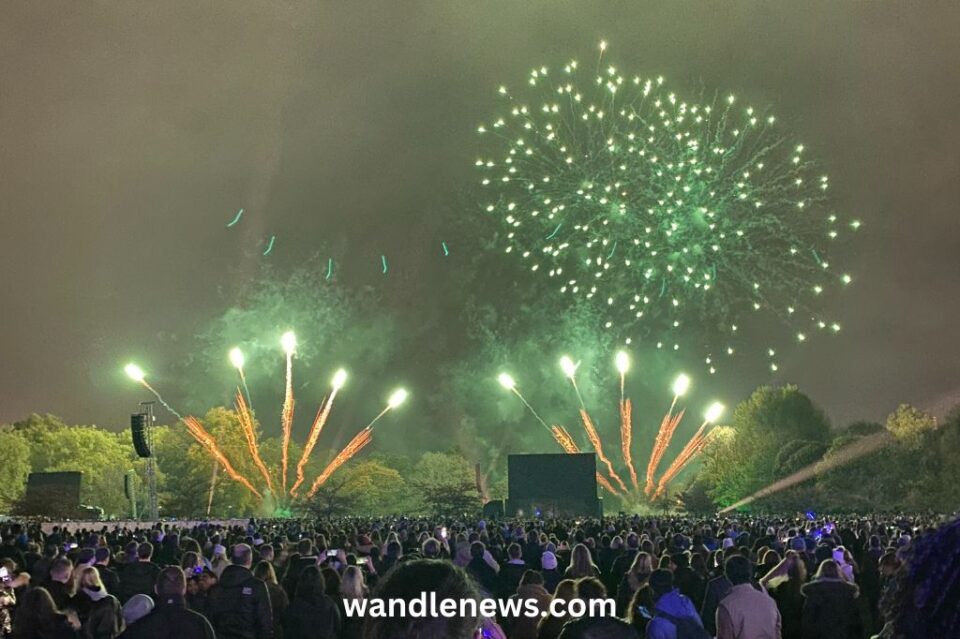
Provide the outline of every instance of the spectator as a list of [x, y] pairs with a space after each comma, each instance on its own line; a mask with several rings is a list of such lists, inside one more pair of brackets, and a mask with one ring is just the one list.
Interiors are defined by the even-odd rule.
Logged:
[[468, 573], [474, 578], [485, 594], [492, 595], [495, 591], [497, 583], [497, 571], [490, 565], [485, 557], [486, 549], [484, 544], [479, 541], [475, 541], [470, 545], [471, 559], [466, 568]]
[[632, 532], [626, 536], [626, 549], [614, 559], [610, 570], [610, 574], [608, 578], [609, 583], [614, 583], [619, 584], [624, 576], [633, 564], [635, 557], [640, 550], [640, 541], [639, 537], [636, 533]]
[[522, 557], [522, 549], [520, 545], [516, 543], [511, 543], [507, 549], [508, 560], [499, 573], [498, 582], [498, 593], [500, 597], [505, 598], [510, 596], [515, 593], [526, 570], [526, 565]]
[[214, 545], [212, 550], [213, 556], [211, 560], [211, 569], [219, 581], [225, 569], [231, 565], [230, 561], [227, 558], [227, 551], [226, 547], [220, 544]]
[[[960, 519], [955, 519], [916, 540], [905, 554], [903, 568], [897, 572], [881, 602], [881, 607], [886, 623], [880, 637], [885, 638], [921, 639], [929, 637], [956, 637], [960, 622], [960, 554]], [[886, 569], [881, 559], [881, 570]], [[890, 564], [897, 560], [894, 556]]]
[[653, 571], [651, 555], [642, 551], [635, 554], [633, 563], [620, 581], [616, 596], [617, 614], [621, 617], [626, 618], [631, 600], [639, 589], [646, 585], [650, 575]]
[[38, 587], [27, 591], [23, 597], [14, 617], [11, 635], [13, 639], [77, 639], [79, 635], [80, 621], [72, 611], [65, 614], [58, 610], [50, 593], [44, 587]]
[[796, 551], [790, 550], [781, 562], [760, 579], [760, 583], [769, 593], [776, 603], [781, 617], [782, 639], [802, 639], [802, 613], [804, 598], [801, 593], [801, 589], [807, 579], [806, 564], [802, 557]]
[[862, 635], [862, 626], [857, 599], [859, 592], [857, 585], [848, 582], [842, 575], [839, 565], [832, 559], [826, 559], [821, 564], [812, 581], [800, 588], [805, 600], [802, 613], [802, 630], [804, 639], [859, 639]]
[[357, 565], [351, 565], [346, 568], [341, 579], [339, 596], [336, 600], [341, 615], [342, 627], [339, 639], [360, 639], [362, 635], [363, 618], [356, 616], [347, 616], [345, 611], [344, 602], [348, 600], [364, 600], [367, 596], [367, 589], [362, 570]]
[[612, 617], [600, 617], [592, 618], [586, 617], [567, 623], [560, 634], [558, 639], [637, 639], [639, 635], [631, 625], [619, 619]]
[[74, 593], [72, 576], [73, 572], [73, 564], [67, 557], [60, 557], [55, 560], [51, 566], [49, 579], [44, 585], [44, 587], [53, 599], [56, 610], [66, 610], [70, 605]]
[[155, 606], [154, 601], [149, 595], [135, 595], [122, 606], [121, 612], [126, 628], [124, 632], [124, 637], [129, 636], [129, 631], [132, 625], [152, 612]]
[[651, 575], [649, 581], [655, 600], [653, 617], [647, 624], [646, 633], [647, 639], [684, 639], [688, 637], [696, 637], [698, 632], [702, 638], [707, 636], [699, 616], [691, 601], [674, 587], [672, 574], [667, 569], [657, 569]]
[[751, 563], [747, 558], [737, 555], [728, 559], [725, 564], [725, 573], [732, 585], [729, 594], [720, 601], [716, 613], [717, 639], [779, 639], [781, 635], [781, 618], [775, 601], [764, 592], [755, 589], [751, 583], [752, 569]]
[[643, 585], [639, 587], [632, 597], [627, 612], [624, 616], [640, 637], [645, 637], [647, 625], [652, 617], [655, 606], [655, 598], [652, 589], [647, 581]]
[[94, 566], [98, 572], [102, 584], [108, 592], [115, 595], [119, 593], [119, 578], [116, 572], [110, 567], [111, 557], [111, 552], [109, 547], [104, 546], [96, 548], [95, 553], [95, 561]]
[[122, 639], [215, 639], [215, 633], [209, 621], [202, 615], [186, 608], [185, 602], [186, 586], [186, 578], [181, 568], [177, 566], [169, 566], [161, 571], [155, 586], [157, 605], [151, 612], [132, 624], [124, 634]]
[[544, 587], [542, 574], [533, 570], [527, 570], [522, 577], [515, 593], [510, 596], [510, 600], [529, 600], [535, 602], [538, 614], [535, 618], [523, 615], [512, 617], [503, 618], [504, 631], [510, 639], [536, 639], [538, 622], [547, 611], [552, 596]]
[[541, 562], [541, 574], [543, 578], [544, 587], [551, 595], [555, 592], [558, 585], [563, 578], [558, 569], [558, 561], [555, 554], [549, 550], [542, 553]]
[[153, 546], [150, 542], [143, 542], [136, 546], [135, 561], [124, 566], [120, 581], [119, 599], [125, 602], [136, 594], [144, 594], [149, 595], [154, 593], [155, 584], [160, 573], [160, 567], [152, 562]]
[[273, 632], [273, 623], [270, 599], [266, 584], [253, 576], [251, 569], [253, 551], [249, 545], [240, 543], [233, 547], [233, 564], [224, 568], [216, 586], [209, 593], [206, 608], [207, 616], [214, 628], [219, 639], [271, 639]]
[[274, 639], [282, 639], [282, 628], [280, 620], [284, 611], [289, 604], [289, 600], [285, 590], [279, 584], [277, 580], [273, 565], [265, 559], [261, 559], [254, 568], [253, 572], [253, 576], [265, 583], [268, 591], [271, 607], [274, 630]]
[[564, 574], [564, 579], [578, 579], [586, 577], [600, 577], [599, 569], [594, 565], [588, 548], [585, 544], [579, 543], [574, 546], [571, 555], [571, 562]]
[[78, 591], [72, 602], [81, 623], [81, 634], [84, 639], [114, 639], [123, 629], [123, 619], [121, 613], [121, 607], [117, 598], [110, 594], [101, 581], [99, 573], [94, 566], [85, 566], [79, 570], [79, 575], [77, 581]]
[[339, 635], [342, 625], [339, 611], [336, 604], [325, 592], [326, 586], [322, 572], [318, 566], [311, 566], [304, 569], [301, 573], [294, 596], [283, 615], [282, 622], [284, 639], [335, 639]]
[[682, 551], [672, 555], [671, 559], [674, 566], [674, 582], [680, 592], [689, 598], [693, 603], [697, 610], [699, 610], [703, 602], [706, 583], [690, 566], [690, 555], [688, 551]]
[[[705, 628], [711, 635], [716, 635], [716, 612], [720, 601], [729, 593], [732, 588], [732, 584], [725, 574], [721, 574], [707, 582], [703, 603], [701, 607], [700, 615]], [[722, 564], [725, 552], [718, 551], [714, 559]], [[733, 542], [729, 538], [725, 538], [724, 542], [729, 541]], [[731, 552], [730, 556], [734, 556]]]
[[[557, 609], [541, 619], [538, 626], [537, 639], [557, 639], [565, 623], [571, 619], [567, 611], [567, 605], [575, 598], [576, 588], [576, 581], [571, 579], [564, 579], [558, 584], [550, 605], [551, 608], [557, 607]], [[553, 614], [561, 610], [563, 614]]]

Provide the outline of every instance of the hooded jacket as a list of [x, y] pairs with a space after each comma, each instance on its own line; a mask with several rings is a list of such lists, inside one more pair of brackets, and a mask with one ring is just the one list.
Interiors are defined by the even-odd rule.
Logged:
[[688, 597], [681, 594], [678, 589], [674, 589], [660, 597], [656, 602], [654, 617], [647, 623], [646, 635], [647, 639], [676, 639], [677, 633], [676, 626], [666, 618], [657, 616], [655, 612], [662, 612], [678, 618], [686, 617], [695, 619], [698, 624], [703, 625], [693, 604]]
[[226, 567], [223, 571], [217, 585], [210, 592], [206, 607], [206, 614], [213, 626], [219, 639], [273, 639], [273, 621], [270, 597], [265, 583], [254, 577], [250, 570], [243, 566], [234, 564]]
[[828, 578], [821, 578], [806, 584], [800, 589], [805, 599], [802, 614], [803, 639], [857, 639], [862, 636], [861, 621], [857, 599], [859, 590], [857, 586], [842, 579]]
[[120, 602], [124, 603], [136, 594], [153, 595], [156, 582], [161, 570], [159, 566], [149, 561], [137, 561], [124, 566], [120, 575], [119, 594]]

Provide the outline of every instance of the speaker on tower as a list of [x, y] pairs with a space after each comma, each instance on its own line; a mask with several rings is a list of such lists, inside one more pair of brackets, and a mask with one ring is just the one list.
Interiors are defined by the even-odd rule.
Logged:
[[147, 415], [142, 413], [131, 415], [131, 431], [133, 444], [138, 457], [144, 458], [148, 458], [152, 456], [147, 437], [146, 428], [147, 430]]

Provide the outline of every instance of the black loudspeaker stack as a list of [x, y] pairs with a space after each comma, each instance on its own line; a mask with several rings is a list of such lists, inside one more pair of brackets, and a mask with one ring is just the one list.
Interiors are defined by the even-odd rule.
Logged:
[[131, 415], [131, 431], [133, 444], [138, 457], [145, 458], [151, 457], [152, 455], [147, 437], [147, 414], [140, 413]]

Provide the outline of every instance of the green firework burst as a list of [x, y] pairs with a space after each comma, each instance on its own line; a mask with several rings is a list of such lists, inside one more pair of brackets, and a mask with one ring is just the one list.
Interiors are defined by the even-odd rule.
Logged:
[[[744, 316], [759, 311], [777, 316], [801, 343], [818, 331], [838, 332], [841, 325], [821, 312], [824, 294], [853, 280], [829, 262], [830, 247], [844, 232], [858, 229], [859, 220], [842, 220], [828, 207], [829, 180], [806, 155], [804, 145], [788, 142], [771, 114], [738, 105], [734, 95], [686, 101], [664, 87], [663, 78], [628, 77], [613, 66], [589, 72], [572, 62], [555, 71], [542, 66], [530, 73], [524, 92], [499, 88], [505, 109], [478, 130], [485, 142], [484, 153], [475, 163], [482, 175], [487, 213], [498, 220], [500, 249], [522, 260], [533, 276], [544, 277], [562, 295], [580, 298], [603, 309], [603, 326], [626, 343], [647, 339], [661, 348], [697, 348], [713, 372], [719, 355], [733, 355]], [[769, 348], [770, 366], [776, 371], [775, 352]]]

